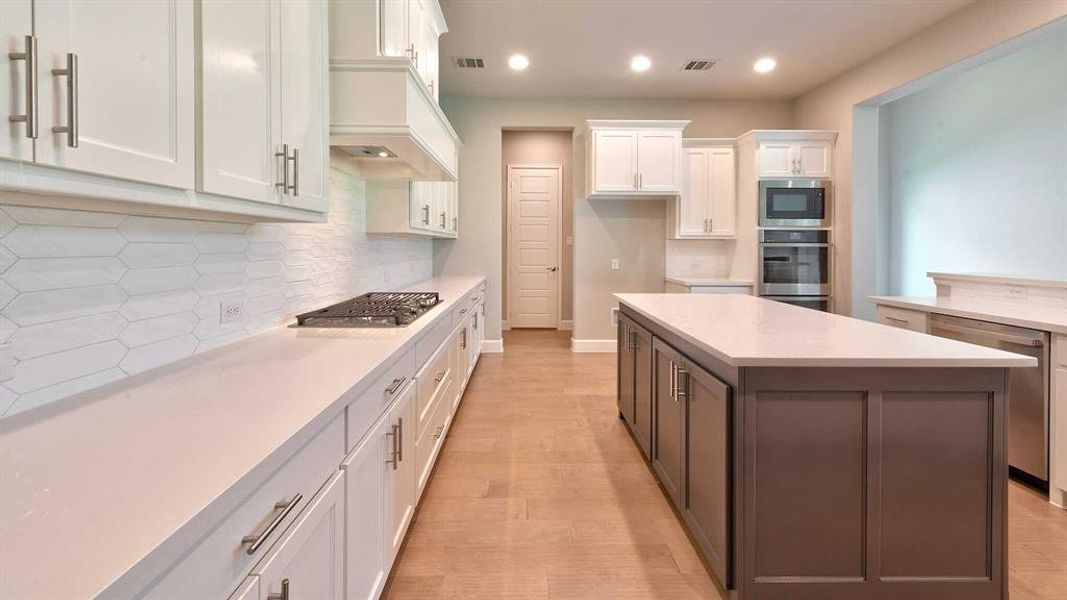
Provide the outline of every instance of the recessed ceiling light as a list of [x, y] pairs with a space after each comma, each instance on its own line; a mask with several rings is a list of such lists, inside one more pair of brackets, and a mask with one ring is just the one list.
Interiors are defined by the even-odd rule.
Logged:
[[381, 158], [389, 158], [390, 156], [389, 152], [383, 150], [378, 152], [378, 156]]
[[775, 59], [768, 57], [764, 57], [756, 61], [753, 67], [756, 72], [761, 73], [767, 73], [775, 69], [777, 63]]
[[651, 60], [647, 56], [641, 55], [637, 55], [632, 58], [630, 66], [633, 71], [638, 72], [643, 72], [648, 70], [652, 64]]
[[526, 69], [529, 65], [529, 60], [524, 54], [513, 54], [508, 60], [508, 64], [511, 69], [518, 71]]

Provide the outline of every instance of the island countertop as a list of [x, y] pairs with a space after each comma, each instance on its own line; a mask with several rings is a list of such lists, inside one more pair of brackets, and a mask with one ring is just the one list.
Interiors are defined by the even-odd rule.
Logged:
[[734, 367], [785, 367], [808, 366], [841, 367], [1034, 367], [1037, 363], [1035, 359], [1016, 354], [890, 327], [844, 316], [821, 312], [747, 295], [641, 294], [615, 294], [620, 304], [676, 334], [690, 343]]

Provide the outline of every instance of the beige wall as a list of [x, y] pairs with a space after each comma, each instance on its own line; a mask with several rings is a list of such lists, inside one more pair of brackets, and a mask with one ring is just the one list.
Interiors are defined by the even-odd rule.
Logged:
[[573, 130], [560, 131], [504, 131], [502, 135], [501, 192], [502, 211], [501, 232], [503, 242], [502, 265], [502, 288], [501, 292], [502, 316], [506, 321], [507, 309], [507, 250], [506, 245], [507, 233], [507, 165], [552, 164], [562, 165], [562, 180], [563, 196], [561, 200], [562, 208], [561, 237], [564, 243], [561, 249], [562, 261], [560, 273], [561, 319], [570, 322], [573, 317], [573, 246], [565, 244], [568, 236], [573, 236], [573, 163], [572, 158]]
[[[891, 98], [893, 93], [905, 93], [920, 80], [1067, 15], [1067, 0], [987, 0], [979, 2], [934, 25], [843, 75], [807, 93], [795, 101], [794, 126], [798, 128], [836, 130], [840, 132], [835, 153], [835, 223], [837, 250], [835, 295], [839, 312], [851, 312], [857, 316], [870, 316], [874, 310], [864, 298], [879, 288], [878, 239], [885, 225], [878, 223], [878, 175], [880, 160], [878, 156], [879, 108], [856, 106], [862, 103], [874, 104]], [[864, 127], [863, 131], [854, 131], [854, 117]], [[864, 142], [857, 153], [854, 140]]]
[[[502, 190], [500, 178], [503, 167], [503, 130], [529, 128], [572, 129], [573, 176], [571, 182], [573, 201], [574, 264], [572, 269], [574, 337], [578, 339], [614, 339], [615, 333], [610, 318], [614, 292], [662, 291], [665, 260], [665, 204], [663, 199], [587, 200], [584, 194], [585, 158], [585, 120], [595, 118], [620, 119], [691, 119], [685, 137], [734, 137], [753, 128], [787, 128], [792, 126], [792, 104], [787, 101], [726, 101], [658, 99], [520, 99], [444, 97], [441, 104], [463, 142], [460, 158], [461, 237], [456, 241], [435, 241], [434, 259], [436, 275], [481, 274], [488, 276], [487, 339], [500, 339], [502, 279]], [[610, 259], [619, 257], [621, 270], [610, 271]]]

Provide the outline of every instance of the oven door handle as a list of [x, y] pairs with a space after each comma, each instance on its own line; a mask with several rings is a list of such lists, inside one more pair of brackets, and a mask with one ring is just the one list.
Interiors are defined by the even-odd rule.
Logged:
[[828, 248], [833, 244], [827, 243], [798, 243], [776, 242], [761, 242], [760, 245], [764, 247], [776, 248], [793, 247], [823, 247]]

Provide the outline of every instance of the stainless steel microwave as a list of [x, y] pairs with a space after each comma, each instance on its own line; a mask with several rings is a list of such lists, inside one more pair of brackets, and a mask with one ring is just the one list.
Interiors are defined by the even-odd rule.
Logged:
[[759, 182], [759, 227], [816, 227], [827, 228], [831, 226], [830, 202], [831, 198], [830, 182], [823, 180], [764, 180]]

